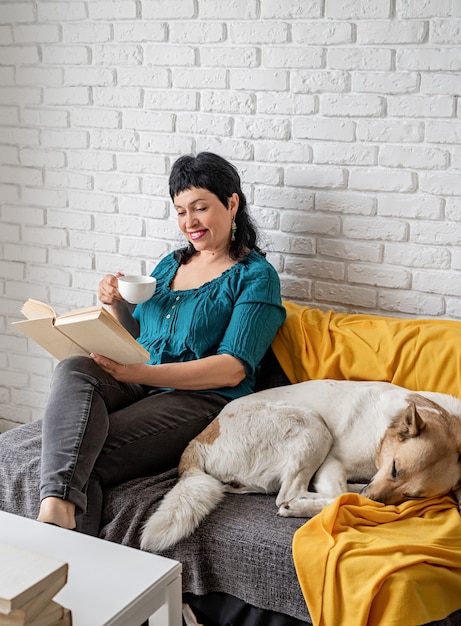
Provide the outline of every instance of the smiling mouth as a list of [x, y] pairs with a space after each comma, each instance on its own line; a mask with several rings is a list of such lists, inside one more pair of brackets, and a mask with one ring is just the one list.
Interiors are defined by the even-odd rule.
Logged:
[[191, 240], [197, 240], [201, 238], [205, 235], [207, 231], [205, 230], [201, 230], [197, 231], [189, 232], [188, 235]]

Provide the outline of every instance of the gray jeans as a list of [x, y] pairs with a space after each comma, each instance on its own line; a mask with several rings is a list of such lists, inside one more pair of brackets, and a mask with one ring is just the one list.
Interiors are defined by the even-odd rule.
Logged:
[[71, 357], [60, 362], [57, 366], [52, 379], [50, 392], [43, 420], [43, 432], [40, 498], [53, 496], [69, 500], [76, 505], [77, 529], [88, 534], [98, 535], [104, 487], [138, 477], [158, 474], [176, 466], [185, 447], [220, 411], [228, 400], [217, 394], [175, 390], [163, 391], [138, 385], [118, 382], [87, 357]]

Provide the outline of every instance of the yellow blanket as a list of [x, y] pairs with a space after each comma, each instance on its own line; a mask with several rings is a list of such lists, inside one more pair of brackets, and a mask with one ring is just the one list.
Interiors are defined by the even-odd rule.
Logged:
[[461, 607], [461, 521], [456, 504], [450, 496], [410, 501], [398, 506], [386, 506], [354, 494], [344, 494], [298, 530], [294, 535], [293, 554], [298, 577], [314, 626], [416, 626], [444, 618]]
[[461, 392], [461, 321], [393, 318], [371, 315], [336, 313], [332, 311], [322, 311], [286, 302], [287, 319], [278, 332], [272, 344], [273, 351], [291, 383], [314, 379], [333, 379], [386, 381], [414, 390], [436, 391], [460, 396]]

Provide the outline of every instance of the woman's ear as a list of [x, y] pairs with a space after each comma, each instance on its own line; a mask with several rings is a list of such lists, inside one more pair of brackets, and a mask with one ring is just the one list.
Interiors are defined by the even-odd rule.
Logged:
[[237, 213], [239, 206], [239, 198], [238, 193], [234, 192], [228, 201], [228, 208], [230, 211], [233, 217], [235, 217]]

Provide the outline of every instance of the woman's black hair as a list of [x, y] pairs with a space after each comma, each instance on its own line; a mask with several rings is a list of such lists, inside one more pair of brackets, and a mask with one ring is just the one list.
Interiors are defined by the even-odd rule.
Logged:
[[[249, 249], [255, 250], [264, 255], [257, 245], [258, 235], [257, 228], [249, 214], [246, 198], [241, 188], [240, 177], [236, 168], [224, 158], [209, 152], [202, 152], [194, 156], [188, 155], [178, 158], [173, 165], [169, 179], [169, 191], [173, 202], [176, 195], [191, 188], [205, 189], [217, 196], [223, 205], [228, 208], [229, 200], [234, 193], [238, 193], [239, 201], [239, 207], [235, 217], [236, 228], [235, 240], [230, 242], [229, 254], [233, 260], [241, 260]], [[175, 258], [181, 263], [186, 263], [197, 252], [190, 241], [188, 247], [176, 251]]]

